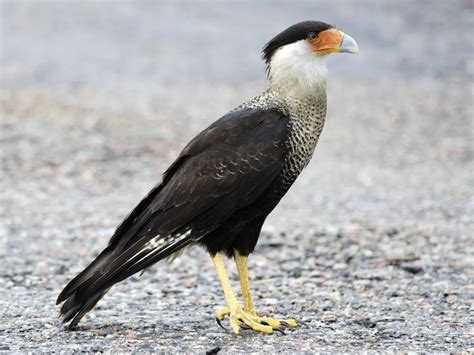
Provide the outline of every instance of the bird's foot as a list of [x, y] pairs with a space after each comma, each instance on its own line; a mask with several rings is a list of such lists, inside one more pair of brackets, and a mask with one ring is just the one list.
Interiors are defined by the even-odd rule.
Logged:
[[240, 328], [245, 329], [250, 329], [267, 334], [271, 334], [275, 331], [283, 332], [284, 327], [289, 327], [293, 328], [298, 326], [294, 319], [277, 320], [269, 317], [258, 315], [256, 311], [251, 312], [243, 310], [238, 304], [231, 307], [221, 307], [216, 312], [216, 320], [221, 326], [221, 321], [228, 315], [230, 319], [230, 324], [235, 334], [240, 334]]

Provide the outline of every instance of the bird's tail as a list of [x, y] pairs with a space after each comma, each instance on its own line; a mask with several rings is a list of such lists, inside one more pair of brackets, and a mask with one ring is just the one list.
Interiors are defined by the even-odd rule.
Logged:
[[89, 287], [96, 283], [102, 274], [101, 270], [111, 258], [111, 251], [107, 248], [85, 269], [71, 281], [67, 285], [60, 294], [57, 299], [56, 304], [64, 303], [61, 308], [60, 312], [64, 323], [68, 322], [72, 320], [68, 327], [71, 329], [75, 327], [86, 313], [92, 309], [108, 290], [106, 289], [94, 294], [90, 294]]
[[103, 251], [92, 263], [69, 283], [58, 296], [56, 304], [64, 303], [61, 308], [61, 313], [64, 323], [71, 321], [68, 327], [71, 329], [75, 327], [86, 313], [91, 310], [113, 285], [138, 272], [158, 261], [168, 257], [180, 250], [192, 242], [188, 234], [181, 235], [177, 238], [160, 238], [158, 242], [152, 239], [147, 242], [142, 240], [119, 252], [110, 246]]

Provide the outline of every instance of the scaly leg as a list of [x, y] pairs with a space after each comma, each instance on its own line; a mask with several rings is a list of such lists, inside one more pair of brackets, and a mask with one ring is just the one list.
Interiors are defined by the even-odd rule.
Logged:
[[234, 261], [235, 261], [239, 276], [241, 289], [244, 305], [244, 310], [248, 313], [255, 315], [258, 315], [254, 307], [252, 300], [249, 281], [247, 263], [247, 256], [242, 256], [239, 252], [235, 250], [234, 253]]
[[[236, 250], [234, 253], [234, 259], [238, 270], [244, 306], [243, 312], [245, 313], [248, 319], [262, 325], [271, 327], [273, 329], [281, 329], [283, 324], [292, 327], [296, 327], [297, 325], [296, 321], [292, 319], [286, 319], [281, 321], [267, 317], [259, 316], [254, 307], [251, 296], [247, 266], [247, 257], [241, 255]], [[228, 315], [232, 316], [230, 307], [222, 307], [216, 312], [216, 317], [219, 321], [224, 319]]]
[[[237, 301], [236, 297], [232, 288], [225, 268], [224, 257], [224, 253], [216, 253], [212, 258], [217, 274], [222, 286], [227, 307], [221, 308], [227, 310], [226, 314], [230, 315], [230, 324], [235, 334], [240, 334], [240, 327], [243, 323], [248, 327], [254, 330], [269, 334], [273, 333], [273, 327], [266, 325], [264, 325], [251, 318], [250, 315], [243, 311], [240, 305]], [[220, 317], [221, 311], [219, 309], [216, 314], [216, 319], [224, 319]]]

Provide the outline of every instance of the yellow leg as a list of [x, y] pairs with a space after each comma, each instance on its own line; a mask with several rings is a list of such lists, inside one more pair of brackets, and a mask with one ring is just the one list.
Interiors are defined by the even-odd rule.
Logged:
[[240, 255], [236, 250], [234, 254], [234, 259], [238, 270], [244, 306], [243, 310], [237, 300], [232, 288], [225, 268], [224, 259], [224, 254], [218, 253], [212, 257], [216, 270], [224, 292], [225, 299], [227, 303], [227, 307], [222, 307], [217, 310], [216, 314], [216, 318], [219, 322], [227, 316], [230, 316], [230, 323], [233, 330], [237, 335], [242, 325], [248, 328], [265, 333], [270, 334], [275, 330], [280, 330], [285, 325], [291, 327], [297, 327], [296, 321], [292, 319], [287, 319], [280, 321], [272, 318], [259, 316], [254, 307], [251, 296], [247, 266], [247, 257]]
[[296, 321], [292, 319], [286, 319], [281, 322], [275, 319], [267, 317], [262, 317], [258, 316], [253, 304], [250, 289], [247, 264], [247, 256], [242, 256], [239, 252], [235, 250], [234, 253], [234, 258], [237, 268], [239, 275], [240, 282], [242, 295], [244, 304], [244, 311], [254, 316], [259, 318], [259, 322], [262, 322], [269, 325], [274, 328], [282, 328], [282, 322], [291, 327], [296, 327], [297, 325]]
[[243, 311], [240, 305], [237, 301], [236, 297], [232, 288], [225, 268], [224, 257], [224, 253], [218, 253], [212, 257], [213, 262], [215, 266], [217, 274], [222, 286], [227, 306], [222, 308], [217, 311], [216, 316], [217, 320], [222, 320], [226, 315], [230, 315], [230, 324], [235, 334], [240, 334], [240, 327], [243, 323], [248, 327], [254, 330], [269, 334], [273, 333], [273, 329], [271, 326], [263, 325], [255, 320]]
[[234, 259], [238, 272], [239, 276], [242, 295], [244, 306], [244, 311], [253, 315], [257, 315], [256, 311], [253, 304], [251, 294], [248, 274], [247, 261], [247, 257], [241, 255], [238, 251], [234, 251]]

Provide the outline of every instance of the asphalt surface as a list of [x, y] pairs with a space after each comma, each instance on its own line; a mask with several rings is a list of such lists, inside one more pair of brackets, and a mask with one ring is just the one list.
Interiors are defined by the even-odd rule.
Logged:
[[[410, 351], [472, 352], [473, 234], [473, 74], [473, 6], [471, 1], [404, 1], [152, 2], [46, 2], [2, 1], [0, 42], [1, 76], [1, 150], [0, 351], [103, 351], [220, 352]], [[265, 87], [263, 65], [258, 54], [265, 41], [288, 25], [304, 19], [319, 19], [333, 23], [359, 41], [359, 56], [334, 55], [329, 64], [329, 116], [314, 159], [267, 222], [255, 253], [250, 258], [250, 276], [258, 309], [280, 317], [291, 316], [305, 323], [298, 329], [270, 336], [245, 332], [240, 338], [218, 327], [213, 318], [214, 310], [225, 302], [207, 254], [199, 248], [191, 249], [172, 263], [163, 263], [114, 287], [74, 333], [60, 326], [55, 300], [64, 285], [103, 249], [117, 224], [154, 184], [191, 136], [235, 106], [260, 92]]]

